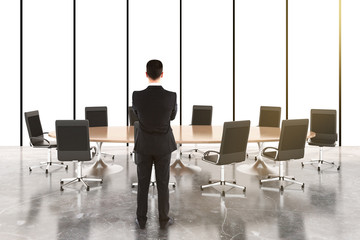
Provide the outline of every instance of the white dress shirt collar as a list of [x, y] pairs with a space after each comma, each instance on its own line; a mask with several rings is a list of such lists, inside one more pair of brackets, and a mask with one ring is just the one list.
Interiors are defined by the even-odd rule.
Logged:
[[149, 86], [162, 86], [161, 83], [149, 83], [148, 87]]

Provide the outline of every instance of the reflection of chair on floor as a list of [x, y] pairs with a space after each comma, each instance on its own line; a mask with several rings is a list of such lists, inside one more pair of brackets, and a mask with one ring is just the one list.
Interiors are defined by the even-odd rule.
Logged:
[[[280, 126], [281, 112], [281, 107], [262, 106], [260, 107], [259, 122], [259, 127], [274, 127], [279, 128]], [[258, 147], [258, 152], [256, 152], [255, 160], [257, 160], [259, 154], [261, 154], [261, 151], [263, 147], [263, 143], [261, 142], [259, 142], [257, 143]]]
[[[200, 105], [193, 105], [192, 116], [192, 120], [191, 125], [211, 125], [212, 123], [212, 114], [213, 108], [212, 106]], [[194, 153], [201, 153], [201, 154], [205, 153], [201, 151], [197, 148], [196, 144], [194, 149], [191, 149], [185, 152], [181, 152], [181, 154], [183, 154], [188, 152], [189, 154], [189, 158], [191, 158]]]
[[34, 168], [46, 166], [45, 173], [48, 173], [50, 166], [54, 165], [64, 167], [68, 170], [68, 166], [63, 164], [64, 163], [56, 163], [52, 162], [51, 151], [52, 149], [57, 147], [57, 143], [54, 141], [50, 141], [44, 138], [44, 134], [48, 133], [43, 131], [38, 111], [32, 111], [30, 112], [25, 112], [24, 114], [30, 140], [30, 146], [34, 148], [47, 148], [48, 150], [48, 158], [46, 162], [40, 162], [40, 164], [36, 166], [32, 166], [28, 168], [30, 172]]
[[[210, 150], [204, 153], [203, 160], [210, 163], [215, 165], [219, 165], [221, 169], [220, 176], [220, 180], [216, 181], [208, 181], [210, 182], [214, 182], [207, 185], [202, 185], [201, 190], [209, 187], [226, 185], [242, 189], [245, 193], [247, 187], [241, 186], [236, 184], [236, 180], [234, 179], [230, 182], [225, 180], [224, 165], [232, 164], [244, 161], [246, 156], [246, 149], [249, 135], [250, 125], [250, 121], [235, 121], [233, 122], [225, 122], [223, 127], [222, 142], [221, 140], [220, 152]], [[221, 195], [225, 195], [225, 191], [223, 190]]]
[[[155, 167], [153, 163], [152, 167], [151, 174], [150, 186], [156, 186], [156, 182]], [[134, 123], [134, 139], [135, 137], [136, 138], [139, 127], [139, 123], [140, 122], [136, 121]], [[133, 152], [133, 156], [135, 164], [137, 164], [136, 156], [136, 152], [134, 150]], [[173, 182], [169, 182], [169, 185], [175, 188], [176, 184]], [[138, 182], [134, 182], [131, 187], [134, 188], [136, 186], [138, 186]], [[135, 143], [135, 139], [134, 140]]]
[[[107, 107], [105, 106], [101, 106], [97, 107], [85, 107], [85, 119], [89, 121], [89, 127], [104, 127], [108, 126], [108, 120]], [[113, 161], [115, 157], [115, 155], [102, 152], [100, 152], [102, 147], [103, 142], [98, 142], [95, 144], [97, 144], [99, 151], [97, 154], [100, 154], [104, 156], [110, 156]]]
[[323, 147], [335, 147], [337, 139], [336, 124], [336, 110], [316, 109], [311, 109], [311, 117], [310, 130], [316, 133], [316, 137], [309, 139], [308, 144], [310, 145], [319, 146], [319, 158], [315, 160], [308, 161], [302, 162], [303, 168], [305, 164], [317, 164], [317, 170], [320, 171], [322, 164], [326, 163], [337, 167], [337, 170], [340, 170], [340, 165], [336, 166], [334, 162], [328, 162], [323, 159]]
[[58, 146], [58, 159], [61, 161], [77, 161], [77, 177], [61, 179], [59, 184], [61, 185], [60, 190], [63, 191], [65, 186], [77, 182], [82, 182], [88, 192], [90, 188], [86, 181], [93, 182], [98, 182], [102, 183], [103, 179], [87, 178], [82, 175], [82, 165], [83, 161], [90, 161], [95, 154], [91, 157], [91, 152], [89, 138], [89, 124], [87, 120], [56, 120], [56, 134]]
[[293, 183], [300, 184], [303, 189], [304, 187], [304, 183], [299, 182], [293, 177], [284, 176], [284, 162], [293, 159], [299, 159], [304, 157], [306, 137], [307, 137], [308, 125], [308, 119], [298, 119], [294, 120], [283, 120], [282, 123], [280, 138], [278, 148], [270, 147], [264, 148], [261, 155], [265, 157], [275, 161], [279, 161], [279, 175], [272, 178], [264, 179], [260, 180], [260, 184], [267, 182], [276, 181], [280, 181], [280, 190], [283, 191], [284, 187], [283, 182], [285, 181]]

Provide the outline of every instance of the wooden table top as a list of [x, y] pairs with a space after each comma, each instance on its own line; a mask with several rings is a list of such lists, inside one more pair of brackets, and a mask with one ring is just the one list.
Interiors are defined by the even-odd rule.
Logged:
[[[174, 137], [176, 142], [180, 144], [185, 143], [219, 143], [221, 142], [223, 127], [221, 126], [203, 126], [196, 125], [192, 126], [171, 126], [173, 130]], [[107, 127], [90, 127], [89, 130], [90, 141], [95, 142], [131, 143], [135, 142], [134, 141], [134, 130], [133, 126], [111, 126]], [[266, 127], [250, 127], [250, 132], [248, 142], [272, 142], [279, 141], [280, 135], [280, 128]], [[56, 138], [56, 133], [54, 131], [49, 133], [49, 136]], [[310, 132], [307, 138], [311, 138], [315, 136], [315, 133]]]

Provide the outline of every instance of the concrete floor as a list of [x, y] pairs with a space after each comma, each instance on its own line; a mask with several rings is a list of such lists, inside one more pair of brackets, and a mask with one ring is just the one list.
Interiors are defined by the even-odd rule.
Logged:
[[[70, 163], [68, 172], [61, 168], [53, 167], [47, 175], [40, 169], [34, 169], [30, 174], [28, 167], [42, 161], [46, 161], [47, 150], [15, 147], [0, 147], [0, 175], [2, 180], [0, 187], [0, 239], [179, 239], [360, 239], [360, 233], [360, 165], [360, 147], [344, 147], [328, 148], [324, 150], [324, 158], [341, 164], [340, 172], [330, 166], [318, 173], [316, 167], [308, 166], [302, 168], [299, 160], [293, 161], [286, 165], [287, 173], [295, 176], [297, 180], [304, 182], [306, 186], [302, 192], [300, 185], [289, 185], [282, 194], [278, 189], [279, 183], [265, 183], [261, 189], [259, 182], [260, 176], [251, 175], [238, 171], [237, 167], [243, 164], [252, 164], [255, 160], [249, 159], [242, 163], [225, 167], [225, 178], [236, 178], [238, 184], [246, 186], [247, 190], [244, 195], [240, 189], [231, 189], [227, 187], [225, 197], [220, 196], [219, 188], [210, 188], [200, 191], [200, 185], [207, 184], [209, 178], [219, 178], [220, 168], [197, 159], [190, 160], [184, 155], [183, 161], [187, 164], [197, 165], [197, 168], [176, 168], [172, 170], [170, 180], [176, 182], [177, 186], [170, 194], [170, 215], [174, 217], [176, 223], [165, 230], [159, 229], [157, 214], [157, 203], [156, 190], [150, 187], [148, 221], [146, 230], [138, 230], [134, 222], [136, 205], [136, 188], [131, 188], [131, 183], [136, 181], [136, 167], [129, 156], [127, 147], [123, 146], [104, 146], [104, 151], [116, 154], [115, 160], [105, 159], [108, 164], [122, 165], [123, 171], [105, 176], [103, 184], [93, 183], [88, 193], [80, 183], [73, 185], [61, 192], [59, 182], [61, 178], [75, 176], [75, 163]], [[318, 154], [318, 147], [307, 147], [305, 159], [316, 158]], [[217, 145], [203, 145], [202, 149], [216, 149]], [[249, 151], [255, 150], [255, 146], [249, 146]], [[273, 167], [274, 162], [266, 161]], [[52, 158], [56, 160], [55, 150]]]

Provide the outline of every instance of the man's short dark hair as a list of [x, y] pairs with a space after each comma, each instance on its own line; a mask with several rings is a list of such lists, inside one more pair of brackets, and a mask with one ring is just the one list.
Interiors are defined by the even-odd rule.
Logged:
[[161, 61], [157, 60], [151, 60], [147, 63], [146, 68], [146, 70], [149, 77], [154, 80], [159, 78], [163, 71], [163, 65]]

